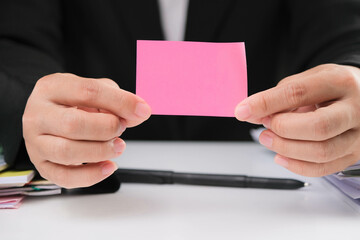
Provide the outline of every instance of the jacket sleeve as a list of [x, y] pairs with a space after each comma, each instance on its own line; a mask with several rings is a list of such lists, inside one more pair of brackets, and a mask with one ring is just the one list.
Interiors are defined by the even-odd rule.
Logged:
[[22, 129], [22, 116], [26, 102], [37, 80], [43, 76], [52, 73], [62, 71], [61, 56], [61, 44], [62, 40], [61, 27], [61, 5], [60, 1], [36, 0], [1, 0], [0, 3], [0, 143], [3, 147], [6, 162], [10, 165], [14, 164], [21, 145], [23, 146]]
[[346, 64], [360, 67], [360, 1], [356, 0], [297, 0], [292, 1], [287, 1], [288, 4], [289, 20], [288, 26], [290, 38], [290, 47], [289, 52], [291, 52], [292, 59], [288, 59], [289, 65], [293, 62], [300, 63], [301, 68], [294, 71], [301, 71], [316, 66], [320, 64], [329, 63]]

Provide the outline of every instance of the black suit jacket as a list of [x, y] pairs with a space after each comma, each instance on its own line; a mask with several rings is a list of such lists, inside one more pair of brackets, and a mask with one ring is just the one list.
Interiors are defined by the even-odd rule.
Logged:
[[[69, 72], [86, 77], [107, 77], [113, 79], [124, 89], [134, 92], [135, 88], [136, 39], [159, 40], [164, 38], [160, 22], [159, 12], [156, 0], [23, 0], [0, 0], [0, 141], [4, 145], [6, 161], [10, 163], [26, 158], [26, 151], [23, 143], [21, 118], [28, 97], [38, 79], [45, 75], [56, 72]], [[299, 72], [317, 65], [330, 62], [360, 66], [360, 1], [355, 0], [190, 0], [185, 40], [219, 42], [233, 42], [242, 41], [246, 43], [249, 89], [250, 94], [264, 90], [275, 85], [282, 77]], [[126, 130], [123, 139], [232, 140], [249, 140], [249, 124], [241, 123], [232, 118], [198, 117], [154, 116], [140, 126]]]

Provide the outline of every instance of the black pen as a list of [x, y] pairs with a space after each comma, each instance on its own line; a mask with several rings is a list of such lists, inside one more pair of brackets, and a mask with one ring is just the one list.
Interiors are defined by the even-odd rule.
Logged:
[[115, 172], [122, 183], [135, 183], [170, 184], [182, 184], [193, 185], [212, 186], [227, 187], [250, 188], [282, 189], [297, 189], [308, 185], [310, 184], [293, 179], [279, 178], [275, 178], [253, 177], [241, 175], [206, 174], [177, 172], [169, 171], [151, 170], [129, 169], [119, 169]]
[[345, 175], [343, 176], [350, 177], [360, 177], [360, 169], [351, 169], [349, 170], [344, 170], [340, 172], [343, 174]]

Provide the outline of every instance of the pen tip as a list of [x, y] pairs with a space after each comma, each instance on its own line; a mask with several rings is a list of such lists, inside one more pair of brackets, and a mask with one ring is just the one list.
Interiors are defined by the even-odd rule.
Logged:
[[310, 183], [305, 182], [304, 185], [304, 187], [307, 187], [311, 185]]

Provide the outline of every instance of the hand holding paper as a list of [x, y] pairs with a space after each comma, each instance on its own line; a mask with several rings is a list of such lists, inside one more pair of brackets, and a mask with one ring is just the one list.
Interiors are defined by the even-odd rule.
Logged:
[[286, 78], [275, 87], [251, 96], [237, 106], [236, 117], [240, 120], [263, 125], [268, 129], [260, 135], [260, 143], [278, 154], [275, 158], [275, 162], [296, 173], [307, 176], [323, 176], [342, 170], [358, 161], [360, 157], [360, 122], [359, 114], [360, 92], [360, 70], [356, 67], [332, 64], [324, 64]]
[[137, 46], [137, 73], [136, 94], [143, 98], [151, 107], [153, 114], [168, 115], [185, 115], [208, 116], [233, 117], [235, 108], [238, 103], [247, 97], [247, 76], [245, 50], [244, 43], [214, 43], [192, 42], [160, 41], [138, 41]]
[[38, 80], [27, 102], [22, 120], [23, 133], [27, 151], [32, 162], [42, 176], [58, 185], [66, 188], [87, 187], [99, 182], [108, 177], [117, 169], [116, 164], [109, 160], [121, 155], [126, 146], [124, 141], [119, 138], [126, 128], [138, 125], [150, 117], [151, 109], [143, 100], [131, 93], [122, 89], [113, 81], [109, 79], [102, 79], [86, 78], [64, 73], [58, 73], [45, 76]]

